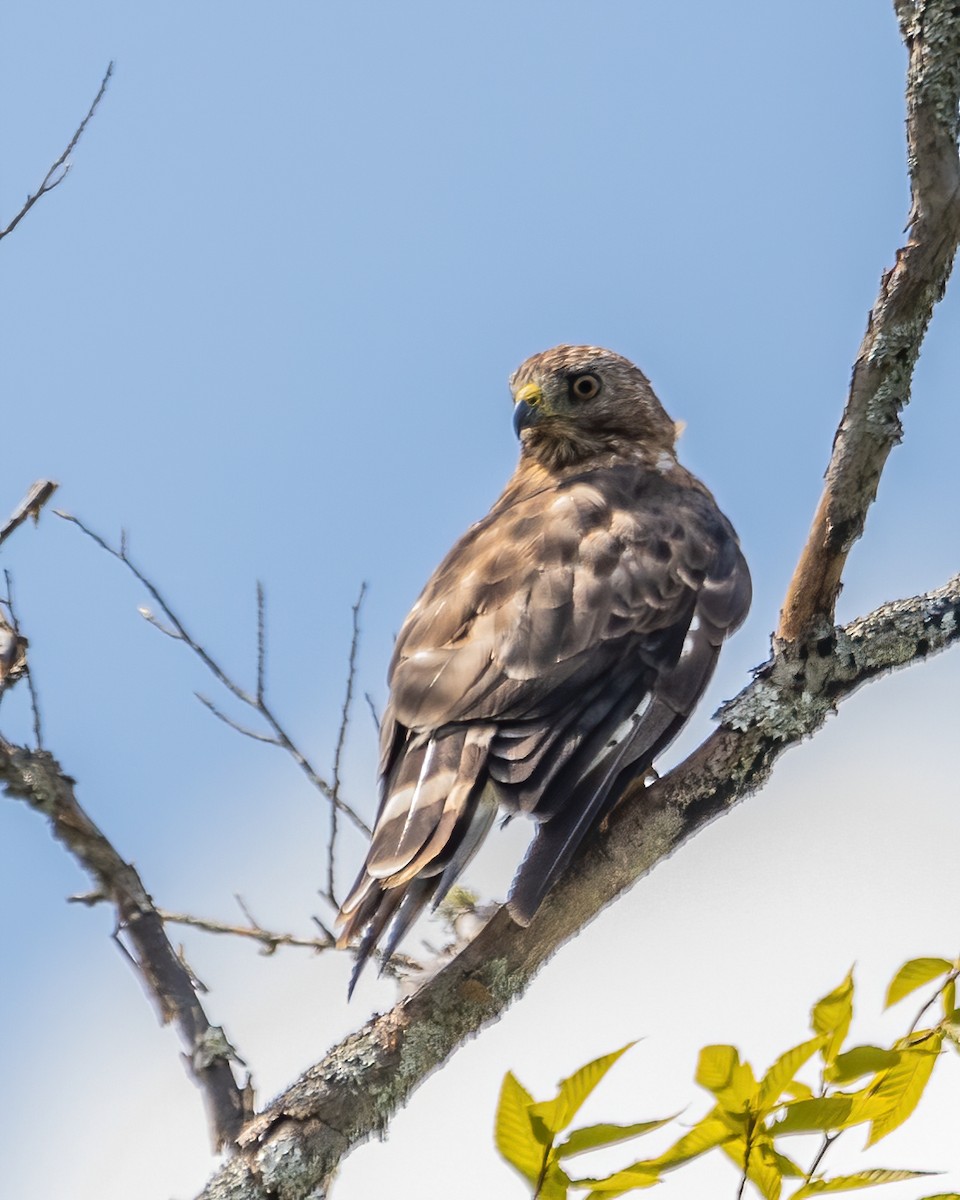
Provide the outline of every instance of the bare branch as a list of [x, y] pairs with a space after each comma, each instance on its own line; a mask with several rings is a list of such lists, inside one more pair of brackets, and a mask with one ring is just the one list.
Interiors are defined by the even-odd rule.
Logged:
[[236, 899], [247, 920], [247, 925], [239, 925], [198, 917], [190, 914], [173, 912], [163, 909], [156, 910], [165, 924], [179, 924], [211, 933], [243, 937], [260, 942], [262, 946], [261, 954], [271, 955], [281, 946], [304, 947], [319, 953], [335, 946], [334, 937], [302, 938], [290, 933], [268, 930], [252, 917], [239, 895]]
[[29, 517], [33, 517], [34, 523], [38, 522], [41, 509], [52, 496], [58, 487], [56, 482], [44, 479], [36, 481], [10, 517], [0, 530], [0, 545]]
[[202, 1200], [264, 1200], [279, 1194], [281, 1180], [295, 1167], [299, 1194], [319, 1194], [348, 1151], [385, 1127], [419, 1084], [476, 1032], [494, 1021], [524, 990], [547, 959], [607, 905], [704, 826], [765, 783], [782, 752], [816, 731], [839, 703], [868, 681], [941, 651], [960, 640], [960, 574], [938, 591], [889, 604], [831, 633], [814, 656], [781, 641], [754, 681], [720, 713], [722, 724], [686, 761], [648, 788], [636, 784], [610, 818], [608, 829], [589, 840], [528, 928], [519, 928], [501, 908], [464, 951], [412, 996], [371, 1021], [332, 1050], [246, 1126], [240, 1137], [240, 1155], [217, 1172], [202, 1194]]
[[[354, 689], [360, 633], [359, 618], [367, 587], [365, 581], [361, 586], [357, 599], [352, 608], [352, 628], [346, 687], [333, 763], [332, 784], [334, 798], [338, 799], [340, 794], [342, 757], [345, 746]], [[337, 804], [332, 804], [330, 811], [330, 831], [327, 854], [327, 883], [326, 896], [334, 906], [339, 907], [335, 895], [335, 851], [338, 828]]]
[[266, 647], [265, 594], [262, 582], [258, 580], [256, 585], [257, 607], [257, 656], [256, 687], [257, 705], [262, 709], [265, 703], [266, 685], [265, 677]]
[[169, 636], [185, 643], [215, 677], [235, 698], [261, 715], [273, 732], [273, 738], [261, 737], [231, 721], [203, 697], [197, 697], [225, 722], [244, 734], [280, 747], [290, 755], [317, 790], [351, 820], [359, 830], [369, 836], [370, 829], [357, 813], [336, 794], [330, 783], [323, 779], [286, 731], [263, 697], [252, 695], [234, 681], [205, 648], [188, 631], [157, 586], [139, 569], [129, 556], [124, 533], [119, 550], [111, 545], [105, 538], [88, 527], [77, 516], [55, 509], [56, 515], [76, 526], [107, 553], [125, 566], [148, 592], [171, 627], [165, 629], [149, 609], [139, 609], [147, 620]]
[[846, 556], [863, 532], [867, 511], [876, 496], [880, 476], [892, 447], [901, 440], [900, 410], [909, 402], [913, 369], [936, 302], [942, 298], [960, 240], [960, 164], [957, 147], [960, 94], [960, 12], [946, 0], [894, 0], [909, 57], [907, 85], [907, 133], [912, 202], [907, 243], [897, 252], [895, 266], [884, 274], [853, 371], [847, 404], [835, 438], [824, 489], [810, 532], [782, 607], [778, 637], [795, 642], [812, 632], [818, 623], [831, 626]]
[[75, 799], [74, 784], [48, 752], [13, 746], [0, 737], [0, 780], [9, 795], [23, 800], [49, 819], [54, 837], [65, 846], [94, 881], [96, 895], [109, 898], [118, 913], [116, 937], [155, 1004], [161, 1023], [174, 1022], [187, 1052], [184, 1057], [188, 1072], [201, 1089], [216, 1149], [231, 1144], [253, 1107], [249, 1089], [238, 1086], [230, 1062], [237, 1056], [221, 1028], [210, 1025], [189, 974], [166, 937], [161, 918], [135, 869], [123, 859]]
[[4, 229], [0, 231], [0, 239], [11, 233], [39, 199], [57, 187], [67, 176], [71, 165], [67, 160], [77, 145], [88, 124], [93, 117], [104, 95], [114, 69], [114, 64], [112, 60], [108, 65], [97, 93], [86, 115], [75, 131], [66, 148], [49, 169], [36, 193], [28, 196], [21, 209]]
[[[12, 664], [5, 669], [4, 661], [0, 661], [0, 684], [11, 678], [15, 678], [17, 669], [26, 676], [30, 695], [35, 742], [37, 748], [42, 748], [43, 744], [41, 711], [34, 677], [26, 657], [27, 639], [23, 636], [14, 600], [14, 590], [12, 573], [5, 567], [4, 575], [7, 592], [4, 604], [10, 617], [10, 632], [15, 650]], [[12, 656], [8, 645], [2, 659], [7, 660]], [[0, 619], [0, 630], [7, 624]]]
[[217, 707], [208, 697], [201, 693], [195, 691], [196, 698], [216, 717], [241, 735], [257, 741], [276, 746], [283, 745], [272, 734], [264, 734], [243, 725], [236, 721]]

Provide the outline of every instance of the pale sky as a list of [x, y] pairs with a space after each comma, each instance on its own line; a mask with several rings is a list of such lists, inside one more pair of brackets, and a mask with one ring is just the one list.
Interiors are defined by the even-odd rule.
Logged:
[[[482, 4], [173, 3], [35, 3], [7, 11], [0, 54], [0, 218], [9, 219], [66, 143], [113, 57], [117, 73], [64, 183], [1, 244], [0, 377], [7, 434], [0, 517], [40, 475], [60, 480], [57, 502], [111, 536], [126, 528], [135, 557], [163, 586], [193, 630], [247, 683], [255, 662], [254, 580], [264, 579], [269, 599], [271, 698], [324, 769], [332, 759], [355, 594], [368, 581], [358, 685], [381, 705], [392, 637], [431, 570], [458, 534], [487, 509], [516, 461], [506, 377], [526, 355], [563, 341], [607, 344], [645, 369], [671, 416], [687, 421], [680, 457], [707, 481], [739, 532], [755, 578], [754, 607], [668, 767], [710, 731], [710, 715], [760, 664], [815, 504], [866, 316], [909, 211], [902, 135], [904, 54], [888, 3], [818, 0], [802, 5], [488, 0]], [[345, 1161], [335, 1200], [378, 1196], [522, 1200], [525, 1188], [494, 1153], [491, 1132], [498, 1085], [509, 1068], [540, 1097], [584, 1061], [642, 1037], [599, 1090], [584, 1119], [640, 1120], [704, 1106], [691, 1079], [700, 1045], [733, 1041], [758, 1069], [806, 1035], [808, 1008], [856, 963], [862, 1038], [894, 1037], [910, 1017], [878, 1018], [883, 984], [906, 957], [957, 954], [958, 652], [863, 689], [813, 741], [784, 755], [768, 788], [701, 834], [560, 952], [517, 1006], [421, 1088], [389, 1133]], [[73, 529], [49, 514], [4, 545], [1, 565], [13, 571], [51, 749], [78, 783], [78, 796], [163, 906], [233, 920], [239, 892], [263, 923], [309, 934], [325, 866], [326, 807], [285, 758], [217, 724], [191, 695], [215, 691], [197, 663], [136, 615], [144, 591]], [[0, 1104], [7, 1136], [4, 1194], [55, 1200], [187, 1200], [212, 1170], [200, 1099], [112, 940], [110, 913], [64, 903], [89, 883], [32, 811], [0, 803], [0, 909], [7, 982], [0, 993]], [[957, 570], [958, 308], [956, 288], [936, 311], [897, 448], [846, 576], [840, 619], [940, 584]], [[289, 950], [265, 959], [250, 945], [184, 932], [186, 953], [265, 1100], [395, 995], [391, 984], [367, 979], [346, 1006], [347, 957]], [[872, 1165], [951, 1169], [938, 1180], [887, 1187], [891, 1200], [960, 1188], [956, 1063], [951, 1056], [914, 1124], [860, 1158], [858, 1132], [836, 1147], [835, 1172]], [[370, 819], [374, 811], [374, 731], [361, 703], [347, 759], [347, 795]], [[484, 896], [502, 897], [525, 845], [518, 822], [492, 838], [471, 879]], [[735, 1196], [734, 1170], [710, 1158], [664, 1185], [669, 1200]], [[0, 713], [6, 737], [28, 736], [24, 697], [13, 693]], [[364, 847], [348, 833], [337, 862], [341, 890], [351, 882]]]

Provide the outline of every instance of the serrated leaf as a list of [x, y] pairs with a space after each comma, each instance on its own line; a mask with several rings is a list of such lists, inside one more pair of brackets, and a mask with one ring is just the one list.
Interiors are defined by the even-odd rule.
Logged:
[[951, 978], [946, 984], [941, 994], [941, 1003], [944, 1016], [948, 1019], [953, 1019], [952, 1016], [956, 1008], [956, 978]]
[[826, 1037], [822, 1052], [823, 1061], [827, 1064], [833, 1063], [847, 1035], [852, 1018], [854, 986], [852, 969], [839, 986], [818, 1001], [811, 1010], [811, 1025], [815, 1033]]
[[712, 1045], [701, 1048], [695, 1078], [697, 1083], [713, 1093], [724, 1107], [734, 1111], [742, 1111], [750, 1107], [756, 1096], [757, 1084], [749, 1063], [741, 1062], [736, 1048], [728, 1045]]
[[633, 1190], [639, 1190], [651, 1187], [661, 1181], [656, 1172], [649, 1172], [633, 1167], [618, 1172], [604, 1179], [581, 1181], [577, 1183], [589, 1182], [593, 1187], [586, 1200], [610, 1200]]
[[870, 1087], [871, 1100], [885, 1105], [885, 1111], [873, 1121], [867, 1141], [866, 1147], [874, 1144], [908, 1119], [916, 1107], [930, 1078], [942, 1045], [942, 1035], [937, 1031], [932, 1031], [923, 1043], [902, 1051], [899, 1062], [880, 1076], [877, 1084]]
[[825, 1069], [824, 1074], [827, 1080], [837, 1083], [847, 1083], [868, 1074], [874, 1074], [894, 1066], [899, 1060], [900, 1051], [869, 1045], [862, 1045], [838, 1055], [831, 1066]]
[[[792, 1102], [785, 1106], [784, 1116], [768, 1127], [767, 1131], [771, 1137], [814, 1132], [823, 1132], [845, 1128], [853, 1108], [853, 1099], [845, 1094]], [[865, 1116], [862, 1120], [871, 1119]]]
[[675, 1143], [660, 1155], [653, 1159], [640, 1161], [631, 1165], [628, 1169], [665, 1171], [673, 1169], [695, 1158], [732, 1138], [736, 1135], [720, 1117], [716, 1108], [704, 1117]]
[[737, 1048], [731, 1045], [708, 1045], [701, 1049], [695, 1074], [695, 1081], [707, 1090], [714, 1092], [727, 1086], [731, 1078], [734, 1069], [739, 1063], [739, 1054]]
[[568, 1200], [568, 1189], [570, 1185], [570, 1179], [557, 1163], [553, 1162], [549, 1167], [536, 1193], [537, 1200]]
[[746, 1141], [740, 1139], [724, 1144], [723, 1149], [746, 1175], [749, 1181], [754, 1184], [766, 1200], [779, 1200], [782, 1188], [782, 1174], [779, 1163], [779, 1158], [768, 1139], [761, 1135], [751, 1142], [748, 1154]]
[[897, 971], [888, 988], [884, 1008], [890, 1007], [918, 988], [951, 970], [954, 965], [944, 958], [923, 957], [909, 960]]
[[573, 1131], [566, 1141], [555, 1148], [555, 1153], [558, 1158], [571, 1157], [602, 1146], [612, 1145], [663, 1127], [675, 1119], [677, 1114], [667, 1118], [628, 1125], [603, 1123], [585, 1127]]
[[[808, 1197], [845, 1191], [856, 1190], [891, 1182], [897, 1182], [929, 1175], [933, 1172], [920, 1172], [905, 1170], [870, 1169], [850, 1175], [833, 1177], [832, 1179], [816, 1179], [805, 1185], [792, 1195], [791, 1200], [804, 1200]], [[927, 1200], [936, 1200], [932, 1197]]]
[[560, 1082], [557, 1096], [553, 1100], [534, 1104], [531, 1109], [531, 1115], [541, 1120], [548, 1131], [554, 1136], [569, 1125], [587, 1098], [617, 1060], [636, 1043], [632, 1041], [620, 1049], [589, 1062], [565, 1079]]
[[542, 1168], [545, 1150], [534, 1135], [528, 1111], [533, 1102], [533, 1098], [511, 1072], [507, 1072], [503, 1080], [495, 1117], [495, 1144], [502, 1157], [532, 1183], [536, 1183]]
[[818, 1036], [788, 1050], [775, 1061], [764, 1075], [760, 1083], [758, 1106], [763, 1113], [776, 1103], [791, 1083], [797, 1070], [813, 1056], [824, 1042], [824, 1037]]

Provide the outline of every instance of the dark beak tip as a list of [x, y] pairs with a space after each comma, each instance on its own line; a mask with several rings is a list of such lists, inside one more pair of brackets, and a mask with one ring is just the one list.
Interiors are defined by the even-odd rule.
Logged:
[[523, 429], [532, 424], [535, 416], [535, 409], [522, 400], [516, 403], [513, 416], [513, 425], [516, 435], [519, 437]]

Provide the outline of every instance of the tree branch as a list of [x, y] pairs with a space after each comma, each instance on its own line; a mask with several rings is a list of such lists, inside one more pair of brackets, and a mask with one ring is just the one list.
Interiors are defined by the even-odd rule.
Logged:
[[13, 746], [0, 737], [0, 782], [11, 796], [25, 801], [48, 818], [55, 837], [69, 850], [95, 883], [98, 895], [110, 900], [116, 909], [118, 925], [116, 935], [156, 1007], [161, 1023], [175, 1023], [187, 1052], [184, 1056], [187, 1071], [201, 1089], [216, 1150], [232, 1143], [252, 1109], [252, 1091], [239, 1087], [230, 1064], [237, 1057], [222, 1028], [210, 1024], [200, 1003], [191, 976], [167, 939], [161, 918], [135, 869], [125, 861], [76, 801], [73, 782], [48, 752]]
[[85, 117], [75, 131], [66, 148], [49, 169], [36, 193], [29, 195], [19, 211], [4, 229], [0, 230], [0, 239], [11, 233], [39, 199], [60, 185], [69, 173], [70, 164], [67, 160], [77, 145], [88, 124], [93, 117], [104, 95], [114, 69], [114, 64], [111, 60], [101, 82], [100, 87]]
[[57, 489], [58, 484], [50, 480], [42, 479], [35, 482], [19, 505], [0, 530], [0, 546], [27, 518], [32, 517], [34, 522], [38, 522], [41, 510]]
[[957, 148], [960, 93], [960, 12], [950, 0], [894, 0], [909, 57], [906, 95], [908, 156], [912, 197], [908, 242], [897, 252], [895, 266], [883, 275], [853, 371], [847, 404], [835, 440], [823, 491], [810, 532], [784, 602], [777, 636], [795, 642], [832, 623], [846, 557], [863, 532], [867, 512], [876, 495], [881, 473], [892, 447], [901, 440], [900, 410], [909, 402], [913, 369], [935, 304], [942, 298], [960, 239], [960, 161]]
[[256, 694], [252, 695], [242, 687], [226, 672], [201, 643], [195, 640], [159, 589], [140, 569], [129, 556], [124, 535], [118, 549], [75, 516], [60, 510], [53, 510], [57, 516], [75, 525], [107, 553], [121, 562], [147, 590], [169, 623], [170, 628], [164, 627], [148, 609], [139, 609], [145, 619], [167, 635], [182, 642], [195, 654], [226, 690], [242, 703], [261, 715], [272, 731], [273, 737], [264, 737], [247, 729], [222, 713], [211, 701], [199, 694], [197, 698], [217, 716], [241, 734], [279, 746], [291, 756], [313, 785], [362, 832], [369, 836], [370, 829], [354, 810], [342, 800], [332, 785], [322, 778], [286, 731], [266, 701], [263, 669], [265, 654], [265, 636], [263, 632], [263, 593], [258, 584], [258, 645]]
[[[884, 606], [821, 639], [812, 651], [781, 641], [753, 682], [720, 712], [722, 724], [685, 762], [649, 788], [634, 786], [609, 820], [609, 830], [590, 839], [528, 929], [519, 928], [501, 908], [464, 951], [421, 989], [334, 1048], [242, 1130], [239, 1155], [217, 1172], [202, 1194], [202, 1200], [269, 1200], [279, 1195], [321, 1195], [337, 1165], [351, 1148], [385, 1129], [392, 1115], [431, 1072], [443, 1064], [468, 1038], [495, 1020], [525, 989], [545, 961], [608, 904], [703, 827], [763, 784], [783, 751], [816, 731], [841, 701], [865, 683], [896, 668], [920, 661], [960, 640], [960, 574], [936, 591]], [[283, 1190], [282, 1181], [296, 1177], [296, 1191]]]

